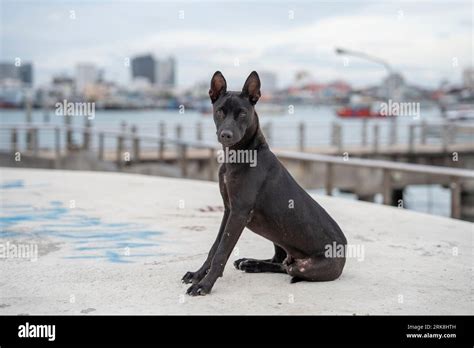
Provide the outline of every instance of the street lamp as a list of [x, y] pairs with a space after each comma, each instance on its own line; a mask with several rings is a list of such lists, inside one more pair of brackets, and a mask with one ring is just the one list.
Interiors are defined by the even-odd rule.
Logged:
[[[390, 77], [394, 71], [390, 64], [384, 60], [380, 58], [372, 56], [363, 52], [355, 51], [342, 48], [335, 48], [336, 54], [341, 55], [349, 55], [364, 59], [381, 65], [385, 68], [387, 72], [389, 77], [387, 81], [387, 89], [388, 99], [391, 99], [392, 95], [392, 83]], [[397, 131], [396, 124], [396, 117], [392, 117], [393, 121], [391, 124], [391, 129], [390, 136], [391, 134], [390, 143], [395, 145], [397, 135], [396, 132]]]
[[393, 70], [391, 66], [385, 61], [384, 60], [377, 57], [372, 56], [362, 52], [350, 50], [342, 48], [336, 48], [335, 50], [336, 54], [341, 55], [349, 55], [354, 56], [371, 61], [384, 66], [388, 73], [389, 74], [393, 73]]

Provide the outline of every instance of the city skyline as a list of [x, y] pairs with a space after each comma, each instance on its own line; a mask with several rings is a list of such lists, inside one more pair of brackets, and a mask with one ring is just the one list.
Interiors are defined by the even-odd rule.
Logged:
[[[33, 62], [35, 67], [35, 85], [48, 84], [55, 75], [72, 75], [76, 65], [82, 62], [89, 62], [104, 69], [104, 79], [124, 84], [131, 81], [130, 67], [126, 65], [134, 56], [149, 53], [159, 58], [174, 56], [177, 61], [177, 86], [185, 88], [205, 80], [216, 70], [223, 70], [232, 89], [239, 88], [242, 76], [253, 70], [276, 71], [280, 87], [290, 84], [298, 70], [308, 70], [317, 81], [345, 80], [355, 87], [379, 83], [387, 74], [383, 67], [357, 58], [337, 56], [333, 50], [339, 46], [366, 52], [385, 59], [411, 83], [427, 87], [437, 87], [442, 79], [460, 84], [463, 69], [472, 65], [472, 23], [470, 2], [456, 1], [456, 7], [449, 1], [417, 2], [383, 2], [383, 6], [370, 1], [356, 4], [350, 1], [331, 3], [320, 1], [313, 3], [301, 1], [291, 5], [272, 2], [252, 3], [252, 11], [248, 11], [248, 2], [228, 2], [218, 6], [214, 3], [202, 1], [197, 3], [187, 2], [172, 3], [160, 1], [142, 2], [137, 7], [131, 2], [70, 2], [46, 1], [42, 3], [9, 1], [1, 0], [2, 29], [1, 34], [2, 61], [18, 58]], [[25, 21], [29, 23], [28, 29], [23, 25]]]

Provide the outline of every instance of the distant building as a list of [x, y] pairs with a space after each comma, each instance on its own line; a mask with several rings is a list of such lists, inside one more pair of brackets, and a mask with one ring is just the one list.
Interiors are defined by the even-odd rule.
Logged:
[[9, 63], [3, 62], [4, 63], [0, 63], [0, 79], [3, 80], [10, 79], [15, 80], [13, 79], [18, 79], [18, 75], [17, 68], [13, 63]]
[[405, 81], [402, 75], [398, 73], [392, 73], [382, 81], [382, 85], [380, 91], [380, 96], [385, 98], [398, 100], [403, 97], [405, 84]]
[[175, 87], [176, 83], [176, 61], [174, 57], [170, 57], [165, 59], [156, 59], [151, 55], [141, 55], [143, 56], [138, 56], [132, 59], [131, 65], [132, 79], [135, 81], [139, 81], [142, 85], [144, 80], [148, 81], [152, 85], [169, 88], [171, 87]]
[[24, 84], [28, 86], [32, 86], [33, 82], [33, 68], [31, 63], [25, 63], [27, 64], [22, 64], [18, 69], [19, 78]]
[[51, 94], [57, 98], [58, 101], [65, 98], [68, 99], [72, 97], [74, 93], [74, 89], [75, 83], [74, 79], [68, 76], [61, 75], [59, 76], [54, 76], [50, 88]]
[[474, 90], [474, 68], [467, 68], [463, 70], [462, 80], [463, 78], [463, 87], [470, 89], [471, 91]]
[[173, 57], [169, 57], [169, 58], [156, 61], [156, 73], [155, 80], [157, 85], [161, 87], [175, 87], [176, 83], [176, 62]]
[[90, 63], [81, 63], [76, 66], [76, 79], [75, 77], [77, 91], [81, 93], [87, 88], [96, 84], [99, 79], [99, 71], [95, 65]]
[[31, 63], [23, 63], [19, 66], [17, 66], [13, 63], [7, 62], [2, 62], [0, 65], [0, 82], [4, 83], [7, 80], [18, 80], [24, 86], [31, 87], [33, 83], [33, 67]]
[[261, 87], [263, 92], [274, 92], [277, 88], [277, 76], [274, 72], [266, 71], [262, 71], [258, 73], [261, 81]]
[[132, 79], [140, 78], [144, 78], [148, 80], [152, 84], [156, 84], [156, 61], [152, 55], [145, 55], [141, 56], [138, 56], [132, 59], [131, 63]]

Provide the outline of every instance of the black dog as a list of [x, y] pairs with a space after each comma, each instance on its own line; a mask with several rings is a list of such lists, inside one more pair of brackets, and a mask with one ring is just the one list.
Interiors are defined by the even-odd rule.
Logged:
[[334, 249], [329, 257], [327, 249], [337, 245], [338, 249], [345, 248], [347, 241], [339, 226], [315, 200], [302, 189], [270, 150], [260, 129], [258, 117], [254, 107], [260, 96], [260, 79], [255, 71], [250, 74], [245, 83], [241, 92], [227, 91], [226, 80], [218, 70], [212, 77], [209, 93], [212, 103], [218, 139], [225, 150], [236, 150], [254, 151], [257, 155], [257, 166], [252, 166], [247, 163], [223, 163], [219, 171], [219, 184], [225, 210], [218, 235], [202, 267], [195, 272], [187, 272], [182, 279], [184, 283], [194, 283], [186, 292], [191, 295], [204, 295], [209, 293], [218, 277], [222, 276], [225, 265], [243, 230], [246, 227], [274, 243], [275, 253], [272, 259], [265, 260], [245, 259], [236, 260], [234, 264], [237, 269], [247, 272], [273, 272], [286, 273], [292, 276], [292, 283], [299, 280], [318, 281], [329, 281], [337, 279], [341, 275], [345, 262], [345, 253], [339, 253], [337, 258]]

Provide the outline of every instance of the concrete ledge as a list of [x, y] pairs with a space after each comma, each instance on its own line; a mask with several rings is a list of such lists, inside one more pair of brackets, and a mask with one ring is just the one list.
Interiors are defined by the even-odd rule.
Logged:
[[343, 276], [335, 282], [290, 284], [290, 277], [282, 274], [246, 274], [233, 268], [231, 261], [239, 257], [269, 258], [272, 254], [272, 244], [249, 231], [244, 232], [222, 278], [218, 280], [211, 295], [195, 298], [184, 295], [187, 287], [179, 281], [186, 271], [195, 270], [201, 265], [216, 235], [221, 219], [221, 201], [216, 183], [125, 174], [1, 168], [0, 192], [1, 196], [0, 243], [4, 246], [37, 245], [37, 261], [17, 257], [0, 258], [0, 314], [349, 314], [473, 314], [472, 272], [473, 258], [472, 250], [473, 224], [466, 222], [412, 212], [395, 208], [322, 196], [315, 197], [340, 224], [351, 244], [363, 247], [363, 259], [349, 258]]

